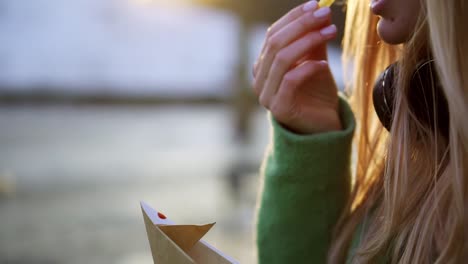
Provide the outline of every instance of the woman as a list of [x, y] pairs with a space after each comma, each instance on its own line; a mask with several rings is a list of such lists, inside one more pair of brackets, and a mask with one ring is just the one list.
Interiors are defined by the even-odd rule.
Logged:
[[[316, 2], [309, 2], [292, 10], [269, 28], [262, 52], [254, 66], [254, 90], [261, 104], [270, 111], [272, 123], [272, 143], [262, 168], [263, 184], [258, 214], [257, 237], [259, 263], [461, 263], [468, 258], [467, 238], [468, 172], [468, 46], [468, 5], [465, 0], [348, 0], [344, 43], [345, 65], [351, 65], [352, 104], [354, 115], [345, 99], [337, 95], [337, 89], [327, 62], [326, 43], [336, 36], [336, 27], [331, 23], [330, 8], [319, 8]], [[355, 141], [357, 153], [355, 176], [351, 178], [350, 168], [351, 144], [355, 127], [354, 114], [357, 121]]]

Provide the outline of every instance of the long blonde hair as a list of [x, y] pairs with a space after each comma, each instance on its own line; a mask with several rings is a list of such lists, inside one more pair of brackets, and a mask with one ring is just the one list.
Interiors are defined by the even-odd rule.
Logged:
[[[377, 17], [369, 13], [368, 0], [349, 0], [347, 7], [348, 13], [343, 44], [345, 66], [351, 64], [353, 75], [350, 85], [353, 89], [351, 98], [358, 123], [356, 142], [358, 156], [351, 198], [335, 229], [334, 241], [329, 252], [329, 263], [343, 263], [348, 256], [348, 249], [359, 225], [363, 225], [362, 234], [356, 234], [361, 238], [357, 251], [353, 253], [353, 261], [359, 263], [374, 263], [377, 259], [385, 258], [392, 263], [457, 263], [468, 256], [467, 240], [468, 170], [468, 68], [468, 4], [463, 0], [442, 1], [438, 0], [422, 0], [423, 8], [414, 33], [408, 42], [399, 46], [390, 46], [380, 41], [376, 31]], [[410, 88], [409, 81], [418, 63], [429, 54], [433, 56], [443, 93], [447, 99], [449, 112], [449, 139], [442, 137], [437, 130], [428, 128], [420, 124], [411, 109], [406, 94]], [[390, 64], [398, 60], [399, 64], [392, 128], [389, 134], [381, 125], [374, 111], [372, 99], [373, 85], [378, 75]]]

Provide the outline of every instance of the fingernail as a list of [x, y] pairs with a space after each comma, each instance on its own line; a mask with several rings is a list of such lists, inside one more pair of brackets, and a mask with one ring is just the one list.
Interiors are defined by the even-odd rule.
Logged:
[[324, 66], [327, 66], [328, 65], [328, 61], [324, 60], [319, 61], [320, 64]]
[[314, 16], [317, 18], [321, 18], [325, 17], [331, 13], [331, 9], [328, 7], [322, 7], [324, 8], [320, 8], [314, 12]]
[[335, 34], [337, 31], [337, 30], [336, 26], [332, 24], [333, 25], [330, 25], [320, 30], [320, 34], [324, 36], [327, 36]]
[[303, 6], [303, 11], [307, 12], [308, 11], [316, 9], [318, 6], [318, 2], [314, 0], [310, 1]]

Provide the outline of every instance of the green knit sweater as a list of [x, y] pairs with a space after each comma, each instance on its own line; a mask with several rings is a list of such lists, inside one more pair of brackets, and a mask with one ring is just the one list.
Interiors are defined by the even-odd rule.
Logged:
[[309, 135], [299, 135], [288, 131], [272, 118], [272, 142], [268, 151], [261, 171], [263, 176], [260, 203], [257, 222], [257, 233], [258, 263], [263, 264], [288, 263], [325, 263], [331, 240], [331, 233], [350, 193], [350, 184], [351, 180], [350, 165], [352, 139], [355, 127], [355, 120], [348, 103], [340, 97], [339, 107], [341, 120], [344, 128], [340, 131]]

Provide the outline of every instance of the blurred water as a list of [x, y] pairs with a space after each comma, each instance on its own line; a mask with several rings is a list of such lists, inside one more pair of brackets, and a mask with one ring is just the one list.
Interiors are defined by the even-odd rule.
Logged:
[[[226, 180], [226, 175], [239, 148], [231, 138], [231, 116], [229, 108], [218, 106], [183, 107], [131, 107], [91, 106], [83, 107], [61, 106], [0, 106], [0, 184], [9, 187], [10, 195], [0, 196], [0, 263], [151, 263], [151, 257], [139, 205], [140, 200], [146, 201], [179, 223], [207, 223], [216, 220], [217, 224], [205, 239], [244, 263], [254, 263], [253, 221], [258, 178], [255, 172], [245, 178], [239, 199], [232, 199]], [[268, 137], [267, 123], [264, 111], [258, 111], [253, 118], [252, 142], [244, 151], [244, 155], [255, 163], [260, 162]]]

